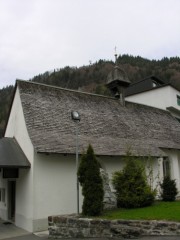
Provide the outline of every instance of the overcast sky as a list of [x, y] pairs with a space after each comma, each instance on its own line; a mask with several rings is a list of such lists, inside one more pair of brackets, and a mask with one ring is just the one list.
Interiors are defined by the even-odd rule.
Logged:
[[14, 85], [17, 78], [27, 80], [40, 73], [58, 68], [62, 68], [66, 66], [77, 66], [88, 65], [90, 61], [94, 62], [100, 59], [105, 59], [110, 60], [114, 59], [114, 48], [116, 45], [118, 54], [130, 54], [135, 56], [139, 55], [149, 59], [160, 59], [166, 57], [180, 56], [180, 0], [0, 0], [0, 88], [12, 84]]

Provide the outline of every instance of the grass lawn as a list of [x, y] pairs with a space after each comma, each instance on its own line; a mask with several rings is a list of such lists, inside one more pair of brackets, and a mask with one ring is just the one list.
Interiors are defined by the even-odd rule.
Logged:
[[129, 209], [119, 209], [108, 211], [105, 212], [100, 218], [113, 220], [111, 219], [118, 219], [147, 220], [161, 220], [176, 221], [180, 222], [180, 201], [170, 202], [166, 202], [156, 201], [152, 206], [143, 208]]

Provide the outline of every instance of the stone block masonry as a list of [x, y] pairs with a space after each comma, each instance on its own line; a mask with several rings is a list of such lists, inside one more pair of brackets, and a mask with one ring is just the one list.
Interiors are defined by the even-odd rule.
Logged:
[[115, 194], [111, 191], [111, 188], [109, 182], [110, 182], [108, 174], [101, 168], [100, 169], [100, 173], [103, 181], [104, 197], [103, 201], [104, 209], [112, 209], [117, 207], [117, 202]]
[[136, 238], [142, 236], [149, 236], [147, 235], [156, 236], [163, 235], [165, 236], [180, 235], [180, 223], [174, 222], [158, 221], [152, 220], [154, 221], [127, 220], [111, 220], [95, 219], [83, 218], [76, 215], [63, 215], [59, 216], [51, 216], [48, 218], [49, 228], [49, 238], [53, 239], [64, 238], [130, 238]]

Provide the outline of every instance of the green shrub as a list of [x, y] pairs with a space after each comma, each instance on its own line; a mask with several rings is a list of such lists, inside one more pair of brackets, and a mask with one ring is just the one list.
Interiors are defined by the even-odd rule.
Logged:
[[100, 165], [95, 156], [93, 149], [91, 145], [90, 144], [87, 150], [87, 153], [82, 156], [80, 164], [78, 170], [78, 175], [79, 181], [82, 187], [82, 193], [84, 197], [82, 209], [82, 214], [86, 216], [96, 216], [101, 214], [103, 210], [103, 200], [104, 194], [103, 187], [103, 183], [102, 179], [100, 175]]
[[161, 196], [163, 201], [175, 201], [176, 196], [178, 192], [176, 185], [176, 184], [175, 180], [173, 180], [169, 177], [171, 176], [167, 176], [165, 177], [164, 177], [163, 181], [160, 185], [162, 191], [161, 192]]
[[117, 199], [117, 207], [130, 208], [135, 208], [147, 206], [151, 205], [154, 201], [155, 196], [155, 192], [151, 190], [150, 186], [148, 185], [145, 173], [145, 170], [138, 160], [130, 156], [126, 156], [126, 164], [122, 171], [118, 171], [113, 174], [113, 177], [112, 182], [114, 187], [116, 191]]

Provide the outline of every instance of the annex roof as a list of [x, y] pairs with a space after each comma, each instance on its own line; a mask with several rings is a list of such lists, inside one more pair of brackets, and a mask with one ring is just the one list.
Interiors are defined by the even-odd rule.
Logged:
[[5, 137], [5, 138], [0, 139], [0, 168], [30, 168], [30, 164], [20, 147], [17, 142], [14, 138], [9, 138]]
[[[126, 89], [125, 94], [126, 97], [137, 94], [139, 94], [150, 91], [153, 91], [160, 88], [165, 88], [163, 87], [169, 86], [179, 91], [180, 91], [180, 84], [179, 82], [174, 80], [168, 81], [163, 81], [155, 76], [152, 75], [152, 76], [147, 77], [144, 79], [140, 81], [130, 84], [128, 88]], [[153, 82], [158, 84], [155, 86], [153, 86]]]
[[169, 148], [180, 149], [180, 123], [166, 111], [143, 105], [127, 102], [125, 107], [121, 106], [120, 101], [116, 99], [107, 97], [54, 87], [36, 83], [23, 81], [17, 81], [17, 87], [19, 88], [25, 120], [30, 138], [36, 151], [42, 153], [55, 153], [74, 154], [76, 149], [75, 145], [76, 135], [76, 124], [71, 118], [71, 111], [78, 111], [81, 116], [81, 120], [78, 125], [79, 129], [79, 143], [80, 153], [87, 149], [88, 144], [92, 144], [97, 155], [108, 155], [113, 156], [125, 155], [130, 147], [132, 155], [150, 156], [161, 156], [166, 154], [160, 149]]
[[[138, 94], [144, 92], [153, 90], [167, 85], [168, 84], [164, 82], [160, 79], [155, 76], [151, 75], [153, 76], [146, 77], [146, 78], [142, 80], [137, 82], [131, 83], [127, 89], [126, 90], [125, 94], [127, 97], [133, 95]], [[153, 82], [157, 84], [154, 88], [153, 83]]]

